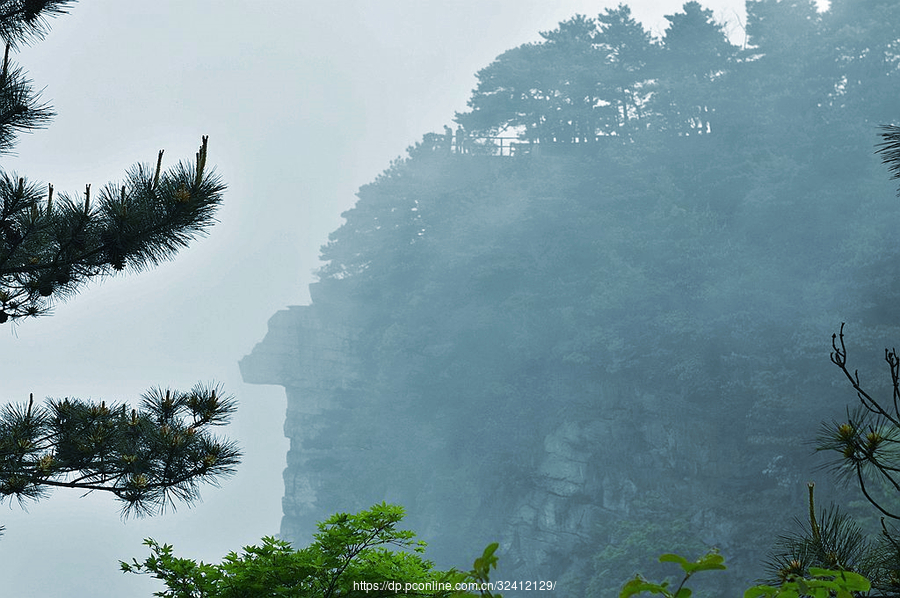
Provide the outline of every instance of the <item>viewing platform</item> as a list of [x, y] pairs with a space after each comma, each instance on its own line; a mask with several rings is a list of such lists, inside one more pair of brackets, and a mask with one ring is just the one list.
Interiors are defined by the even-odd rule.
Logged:
[[582, 151], [592, 148], [605, 147], [611, 140], [621, 140], [616, 136], [598, 136], [589, 141], [584, 138], [557, 139], [527, 139], [512, 135], [489, 136], [469, 135], [460, 135], [458, 131], [454, 134], [430, 133], [423, 135], [422, 148], [430, 148], [434, 151], [445, 151], [452, 154], [468, 154], [486, 156], [509, 157], [546, 154], [551, 155]]

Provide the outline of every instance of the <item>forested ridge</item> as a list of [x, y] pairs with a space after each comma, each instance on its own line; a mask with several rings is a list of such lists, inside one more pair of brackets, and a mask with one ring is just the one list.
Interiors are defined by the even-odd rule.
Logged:
[[[734, 575], [718, 591], [743, 589], [760, 571], [761, 556], [791, 519], [803, 513], [807, 479], [829, 482], [809, 444], [823, 420], [840, 419], [854, 397], [828, 358], [831, 334], [844, 322], [855, 365], [873, 383], [889, 383], [878, 357], [900, 338], [896, 187], [876, 153], [881, 125], [898, 122], [900, 4], [892, 0], [832, 0], [828, 11], [818, 13], [814, 1], [747, 1], [746, 42], [733, 46], [709, 10], [688, 1], [657, 40], [620, 5], [593, 17], [577, 15], [535, 42], [506, 51], [479, 73], [467, 112], [455, 115], [466, 136], [465, 152], [431, 134], [357, 194], [360, 199], [322, 249], [323, 264], [311, 294], [319, 312], [355, 331], [353, 345], [360, 364], [357, 380], [340, 391], [299, 450], [320, 451], [317, 502], [326, 512], [388, 499], [405, 505], [415, 528], [443, 554], [469, 554], [471, 546], [501, 537], [501, 572], [559, 577], [564, 596], [607, 596], [662, 551], [718, 546], [734, 565]], [[488, 137], [515, 133], [523, 145], [511, 157], [495, 155]], [[574, 457], [561, 463], [559, 444]]]

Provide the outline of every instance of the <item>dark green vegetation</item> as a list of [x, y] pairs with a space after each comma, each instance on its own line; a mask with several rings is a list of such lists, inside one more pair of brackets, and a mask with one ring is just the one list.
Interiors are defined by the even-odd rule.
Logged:
[[[7, 404], [0, 412], [0, 500], [16, 498], [21, 502], [45, 497], [52, 487], [111, 492], [124, 503], [123, 514], [152, 514], [180, 501], [191, 502], [199, 497], [199, 486], [233, 473], [241, 454], [232, 442], [215, 437], [208, 428], [226, 424], [236, 405], [213, 386], [198, 384], [189, 393], [152, 388], [144, 397], [140, 410], [71, 398], [48, 400], [46, 406], [35, 405], [32, 397], [27, 404]], [[211, 226], [226, 187], [212, 170], [206, 170], [207, 140], [205, 136], [193, 163], [181, 163], [163, 172], [161, 151], [155, 166], [137, 165], [129, 171], [125, 184], [110, 184], [92, 199], [89, 184], [83, 198], [54, 193], [17, 175], [0, 171], [0, 324], [48, 313], [53, 302], [70, 297], [90, 280], [126, 270], [140, 271], [172, 256]], [[11, 151], [17, 134], [45, 126], [53, 113], [42, 103], [23, 70], [12, 63], [9, 53], [19, 44], [42, 38], [49, 28], [47, 19], [66, 12], [73, 0], [14, 0], [0, 2], [0, 35], [5, 45], [0, 81], [0, 154]]]
[[[743, 594], [744, 598], [798, 598], [802, 597], [817, 598], [852, 598], [871, 589], [871, 585], [866, 578], [854, 572], [837, 569], [833, 570], [812, 567], [806, 577], [799, 575], [783, 580], [775, 586], [762, 584], [748, 588]], [[668, 598], [690, 598], [694, 593], [686, 583], [697, 573], [705, 571], [725, 570], [724, 558], [714, 550], [692, 562], [677, 554], [668, 553], [659, 557], [660, 563], [674, 563], [679, 565], [684, 573], [681, 582], [676, 586], [668, 581], [659, 583], [647, 580], [639, 575], [627, 582], [619, 594], [619, 598], [629, 598], [633, 596], [646, 594], [659, 595]]]
[[501, 596], [489, 591], [467, 592], [458, 584], [479, 584], [489, 581], [490, 568], [496, 567], [495, 544], [488, 547], [469, 572], [435, 570], [433, 564], [422, 556], [425, 551], [424, 543], [415, 539], [413, 532], [396, 528], [404, 514], [402, 507], [383, 503], [355, 514], [340, 513], [319, 524], [314, 542], [306, 548], [295, 550], [288, 543], [269, 537], [263, 538], [262, 545], [245, 547], [242, 554], [230, 553], [219, 566], [173, 556], [173, 546], [159, 544], [152, 539], [145, 541], [153, 554], [142, 562], [120, 563], [123, 571], [151, 575], [163, 581], [168, 588], [154, 595], [166, 598], [261, 598], [265, 596], [327, 598], [341, 596], [402, 597]]
[[[309, 330], [332, 330], [344, 352], [340, 360], [318, 364], [288, 355], [297, 399], [290, 399], [287, 506], [313, 503], [324, 512], [286, 511], [285, 525], [298, 530], [335, 509], [354, 509], [384, 498], [406, 505], [412, 525], [442, 551], [434, 556], [442, 563], [498, 537], [508, 577], [559, 579], [559, 596], [607, 596], [662, 551], [690, 554], [716, 546], [729, 558], [729, 569], [707, 587], [716, 595], [737, 594], [762, 573], [763, 556], [805, 503], [805, 484], [820, 460], [811, 455], [820, 421], [843, 418], [845, 405], [856, 399], [828, 358], [830, 337], [844, 320], [850, 349], [874, 395], [891, 388], [877, 374], [883, 348], [900, 338], [897, 228], [900, 208], [889, 174], [874, 153], [881, 126], [897, 119], [900, 3], [834, 0], [828, 13], [817, 13], [812, 2], [749, 1], [745, 48], [731, 46], [709, 12], [690, 2], [656, 41], [621, 7], [563, 22], [541, 42], [509, 50], [479, 73], [469, 112], [456, 116], [467, 132], [463, 153], [431, 135], [359, 192], [359, 201], [322, 251], [323, 265], [309, 311], [319, 323], [300, 331], [301, 347]], [[490, 135], [520, 134], [513, 157], [492, 155]], [[328, 368], [340, 368], [340, 384], [319, 384]], [[830, 499], [827, 474], [818, 484]]]
[[[161, 598], [232, 598], [273, 596], [302, 598], [347, 596], [457, 598], [472, 597], [501, 598], [500, 588], [517, 590], [521, 581], [491, 581], [491, 571], [497, 567], [496, 542], [488, 546], [469, 571], [438, 571], [430, 561], [424, 559], [425, 544], [415, 539], [414, 532], [396, 529], [404, 514], [403, 507], [382, 503], [356, 514], [339, 513], [316, 525], [319, 530], [310, 546], [295, 551], [289, 543], [270, 537], [263, 538], [261, 545], [244, 547], [241, 555], [229, 553], [218, 566], [175, 556], [172, 545], [161, 545], [153, 539], [144, 540], [152, 554], [143, 561], [119, 562], [123, 572], [150, 575], [164, 582], [167, 589], [153, 594]], [[852, 571], [811, 568], [805, 575], [796, 574], [770, 585], [760, 584], [745, 590], [745, 598], [796, 598], [800, 596], [852, 598], [852, 592], [869, 590], [871, 586], [866, 578]], [[649, 593], [671, 598], [689, 598], [693, 592], [686, 584], [696, 573], [727, 569], [724, 558], [714, 550], [693, 561], [669, 552], [659, 557], [659, 563], [676, 563], [685, 574], [676, 588], [668, 580], [657, 583], [637, 575], [621, 588], [608, 593], [623, 598]], [[530, 591], [552, 591], [556, 589], [528, 581]]]

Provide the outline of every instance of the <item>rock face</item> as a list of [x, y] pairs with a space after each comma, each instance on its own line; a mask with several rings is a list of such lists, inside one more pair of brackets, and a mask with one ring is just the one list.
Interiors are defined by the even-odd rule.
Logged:
[[323, 482], [310, 464], [323, 457], [327, 450], [311, 448], [301, 449], [302, 444], [315, 439], [321, 426], [321, 413], [331, 403], [335, 392], [352, 386], [358, 369], [352, 348], [352, 337], [348, 331], [333, 323], [326, 327], [313, 306], [291, 306], [286, 310], [277, 312], [269, 321], [269, 331], [264, 341], [239, 363], [243, 379], [250, 384], [276, 384], [285, 387], [288, 408], [283, 433], [292, 441], [287, 458], [288, 465], [284, 473], [285, 489], [281, 535], [292, 540], [307, 538], [315, 530], [308, 524], [322, 519], [322, 510], [316, 503], [317, 493]]
[[[429, 134], [357, 194], [358, 200], [323, 247], [311, 306], [292, 308], [273, 317], [268, 336], [241, 364], [246, 381], [284, 385], [289, 405], [285, 431], [292, 441], [286, 473], [284, 537], [306, 544], [317, 519], [387, 501], [405, 506], [408, 526], [431, 544], [429, 555], [441, 566], [467, 567], [487, 542], [500, 541], [500, 579], [557, 580], [553, 596], [611, 597], [636, 570], [658, 579], [652, 565], [660, 553], [677, 552], [692, 557], [718, 546], [730, 567], [711, 596], [738, 595], [761, 574], [766, 554], [806, 511], [806, 482], [819, 464], [811, 445], [823, 420], [841, 419], [855, 396], [828, 359], [833, 334], [844, 321], [852, 331], [852, 368], [863, 368], [863, 380], [876, 385], [886, 372], [869, 369], [900, 336], [895, 187], [873, 153], [873, 123], [896, 119], [896, 61], [896, 34], [884, 17], [897, 2], [859, 2], [821, 14], [802, 2], [749, 2], [755, 24], [746, 51], [728, 45], [724, 32], [704, 10], [675, 20], [655, 50], [616, 85], [607, 85], [617, 40], [652, 38], [626, 17], [567, 21], [544, 39], [506, 52], [481, 72], [469, 113], [456, 115], [471, 140], [463, 153], [440, 145], [441, 135]], [[500, 157], [483, 135], [516, 130], [545, 150]], [[819, 505], [847, 501], [828, 489], [829, 474], [817, 474]], [[673, 70], [670, 59], [681, 54], [699, 57]]]
[[[495, 440], [472, 437], [440, 413], [404, 415], [403, 400], [367, 395], [369, 373], [356, 344], [357, 334], [331, 312], [314, 305], [281, 310], [270, 319], [268, 335], [239, 363], [245, 382], [283, 385], [289, 402], [284, 432], [291, 442], [284, 479], [282, 538], [306, 545], [316, 523], [334, 512], [360, 509], [384, 500], [404, 505], [408, 512], [407, 525], [430, 543], [429, 554], [441, 566], [465, 567], [486, 543], [501, 539], [502, 578], [568, 580], [557, 596], [580, 595], [585, 578], [592, 574], [591, 556], [606, 546], [627, 546], [637, 533], [621, 527], [623, 520], [638, 526], [646, 518], [685, 522], [699, 546], [719, 548], [728, 557], [729, 573], [718, 588], [726, 592], [760, 576], [759, 564], [777, 534], [790, 529], [790, 519], [803, 513], [806, 486], [799, 473], [809, 467], [809, 449], [794, 440], [813, 433], [788, 422], [803, 419], [782, 407], [767, 407], [763, 398], [738, 413], [692, 404], [686, 397], [652, 395], [635, 383], [600, 384], [591, 393], [601, 409], [551, 415], [554, 423], [533, 441], [529, 454], [520, 454], [506, 467], [503, 454], [460, 450], [459, 436], [466, 447]], [[473, 478], [493, 458], [497, 478]], [[371, 403], [362, 416], [356, 406], [360, 396]], [[341, 435], [342, 426], [363, 431]], [[547, 396], [547, 405], [554, 405], [559, 397]], [[623, 580], [635, 571], [623, 571]]]

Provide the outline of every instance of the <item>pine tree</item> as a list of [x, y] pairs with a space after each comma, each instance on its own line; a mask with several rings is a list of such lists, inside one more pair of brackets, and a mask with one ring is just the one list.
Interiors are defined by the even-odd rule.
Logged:
[[[199, 384], [187, 393], [153, 388], [144, 395], [141, 409], [69, 398], [36, 405], [32, 397], [26, 405], [8, 404], [0, 413], [0, 501], [11, 496], [23, 500], [44, 498], [51, 487], [65, 487], [110, 492], [124, 503], [123, 514], [153, 514], [180, 500], [188, 503], [197, 498], [199, 485], [232, 473], [241, 456], [235, 444], [212, 435], [208, 428], [225, 424], [236, 407], [233, 398], [223, 397], [219, 387]], [[0, 170], [0, 324], [49, 313], [52, 302], [70, 297], [92, 278], [116, 274], [128, 269], [135, 273], [169, 258], [210, 227], [226, 186], [207, 165], [207, 140], [205, 136], [194, 161], [162, 171], [162, 151], [154, 167], [139, 164], [128, 171], [125, 183], [109, 184], [92, 198], [89, 184], [82, 197], [54, 196], [52, 184], [44, 191], [40, 186]], [[18, 133], [44, 127], [54, 113], [43, 103], [22, 69], [11, 64], [10, 53], [19, 44], [42, 39], [48, 28], [48, 18], [65, 13], [74, 0], [0, 0], [0, 37], [6, 45], [0, 79], [0, 154], [10, 152]]]
[[677, 135], [694, 135], [711, 133], [717, 93], [720, 88], [717, 81], [732, 67], [738, 49], [728, 41], [723, 25], [715, 21], [711, 10], [702, 8], [698, 2], [692, 1], [684, 4], [683, 12], [664, 16], [670, 22], [662, 42], [661, 65], [657, 91], [651, 98], [651, 102], [664, 118], [665, 127]]

